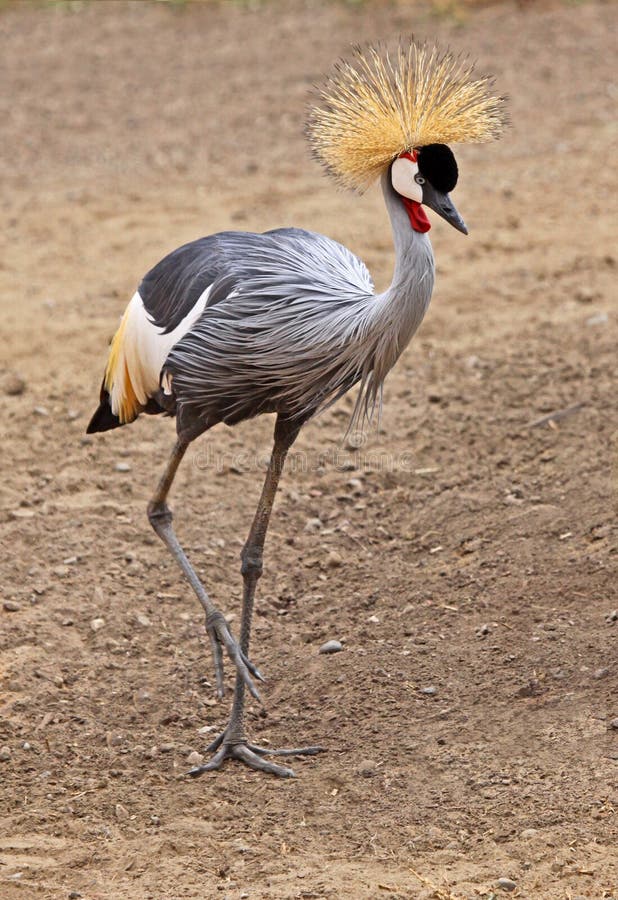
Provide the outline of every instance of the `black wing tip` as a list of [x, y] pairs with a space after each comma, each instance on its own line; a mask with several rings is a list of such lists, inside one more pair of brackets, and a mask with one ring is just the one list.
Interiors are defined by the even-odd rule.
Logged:
[[107, 431], [121, 426], [122, 424], [119, 419], [112, 411], [107, 400], [103, 400], [93, 415], [87, 427], [86, 432], [88, 434]]

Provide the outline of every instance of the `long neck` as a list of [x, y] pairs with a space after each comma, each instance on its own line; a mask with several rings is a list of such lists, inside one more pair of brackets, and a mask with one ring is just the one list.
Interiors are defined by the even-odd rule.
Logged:
[[387, 374], [396, 362], [420, 324], [428, 307], [434, 283], [434, 260], [431, 245], [427, 235], [414, 230], [401, 199], [394, 191], [390, 182], [390, 172], [382, 178], [382, 188], [391, 223], [396, 257], [392, 283], [385, 292], [371, 298], [365, 308], [366, 316], [360, 344], [355, 346], [354, 365], [358, 363], [359, 346], [365, 364], [360, 378], [361, 386], [349, 428], [361, 426], [364, 414], [370, 416], [371, 412], [380, 401], [382, 385]]
[[379, 336], [374, 369], [376, 379], [381, 382], [400, 355], [421, 323], [429, 304], [434, 282], [434, 259], [430, 242], [426, 234], [415, 231], [411, 226], [409, 218], [401, 199], [394, 191], [390, 183], [388, 172], [382, 179], [382, 188], [391, 223], [395, 250], [395, 267], [391, 284], [385, 292], [377, 296], [372, 314], [373, 329]]
[[418, 325], [426, 310], [433, 286], [434, 276], [434, 259], [430, 241], [427, 234], [418, 232], [412, 228], [408, 214], [401, 199], [393, 189], [390, 180], [390, 175], [387, 171], [382, 178], [382, 189], [391, 224], [395, 251], [395, 267], [391, 284], [384, 296], [390, 301], [399, 302], [407, 302], [418, 308], [420, 315]]

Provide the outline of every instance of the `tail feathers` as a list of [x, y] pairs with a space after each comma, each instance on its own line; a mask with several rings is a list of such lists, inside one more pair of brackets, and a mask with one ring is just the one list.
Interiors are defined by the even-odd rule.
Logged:
[[122, 422], [119, 417], [112, 412], [110, 398], [110, 396], [103, 383], [101, 389], [99, 406], [93, 415], [87, 427], [86, 432], [88, 434], [107, 431], [128, 424], [136, 419], [140, 413], [145, 413], [151, 415], [161, 414], [170, 415], [174, 414], [174, 408], [166, 409], [162, 406], [153, 398], [148, 398], [146, 404], [137, 408], [132, 418]]
[[119, 427], [123, 424], [117, 415], [112, 412], [109, 394], [103, 383], [101, 389], [99, 406], [93, 415], [86, 430], [87, 434], [106, 431]]

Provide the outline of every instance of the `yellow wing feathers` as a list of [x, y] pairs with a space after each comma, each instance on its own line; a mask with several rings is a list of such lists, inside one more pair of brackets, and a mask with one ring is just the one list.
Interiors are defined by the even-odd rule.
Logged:
[[104, 386], [110, 397], [113, 412], [117, 415], [122, 425], [123, 424], [133, 421], [139, 413], [141, 406], [138, 400], [132, 383], [126, 356], [125, 342], [128, 322], [131, 311], [131, 305], [129, 305], [123, 315], [119, 326], [112, 340], [104, 377]]
[[104, 379], [104, 386], [109, 395], [112, 413], [118, 417], [121, 424], [133, 421], [159, 389], [161, 370], [170, 351], [175, 344], [192, 326], [204, 310], [210, 288], [210, 285], [202, 294], [187, 314], [172, 331], [167, 331], [159, 325], [155, 324], [145, 307], [141, 296], [137, 291], [127, 307], [111, 344]]

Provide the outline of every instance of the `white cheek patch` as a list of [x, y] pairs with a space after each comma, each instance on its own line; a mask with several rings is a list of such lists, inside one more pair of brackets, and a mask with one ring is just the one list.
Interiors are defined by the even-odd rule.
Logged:
[[395, 191], [402, 196], [417, 202], [421, 203], [423, 194], [421, 185], [417, 184], [415, 180], [415, 175], [419, 172], [418, 164], [406, 158], [399, 158], [394, 161], [391, 170], [391, 182]]

